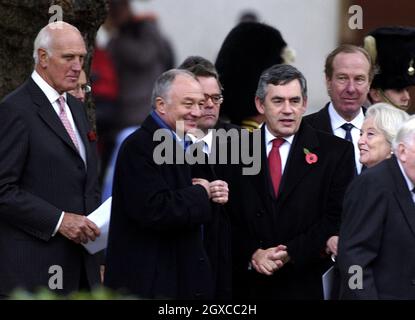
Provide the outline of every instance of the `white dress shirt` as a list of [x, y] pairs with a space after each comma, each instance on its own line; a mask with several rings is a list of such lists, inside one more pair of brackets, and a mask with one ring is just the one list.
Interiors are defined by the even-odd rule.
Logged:
[[364, 120], [364, 115], [361, 107], [359, 114], [351, 121], [347, 121], [341, 117], [334, 108], [333, 104], [330, 102], [328, 109], [329, 114], [334, 135], [344, 139], [346, 132], [341, 126], [345, 123], [350, 123], [354, 126], [351, 131], [352, 138], [354, 147], [355, 160], [357, 172], [359, 174], [361, 173], [362, 165], [359, 160], [360, 156], [360, 152], [358, 146], [358, 141], [360, 137], [360, 133], [362, 125]]
[[209, 156], [211, 154], [213, 141], [213, 135], [212, 130], [209, 130], [208, 133], [201, 138], [198, 138], [191, 134], [187, 134], [190, 138], [193, 144], [194, 143], [198, 143], [203, 141], [204, 142], [203, 146], [202, 151]]

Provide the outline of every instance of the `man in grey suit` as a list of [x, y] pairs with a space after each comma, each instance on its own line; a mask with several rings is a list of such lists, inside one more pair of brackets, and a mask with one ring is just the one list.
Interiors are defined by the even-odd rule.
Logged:
[[99, 235], [99, 228], [85, 216], [99, 205], [100, 198], [97, 180], [97, 161], [95, 136], [90, 129], [84, 107], [78, 100], [65, 92], [76, 87], [86, 52], [84, 41], [78, 29], [64, 21], [46, 25], [39, 33], [34, 42], [34, 52], [35, 68], [30, 78], [21, 86], [4, 98], [0, 105], [0, 262], [0, 296], [6, 297], [17, 287], [32, 290], [44, 286], [64, 294], [83, 288], [90, 288], [99, 283], [99, 263], [97, 257], [88, 254], [81, 244], [94, 239]]

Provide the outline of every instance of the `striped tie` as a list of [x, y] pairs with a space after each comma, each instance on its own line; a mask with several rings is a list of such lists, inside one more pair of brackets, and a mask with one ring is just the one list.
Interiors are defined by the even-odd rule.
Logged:
[[63, 124], [73, 143], [78, 151], [79, 153], [79, 146], [74, 130], [71, 125], [68, 119], [67, 114], [65, 108], [65, 100], [63, 96], [58, 97], [58, 103], [60, 108], [59, 117]]

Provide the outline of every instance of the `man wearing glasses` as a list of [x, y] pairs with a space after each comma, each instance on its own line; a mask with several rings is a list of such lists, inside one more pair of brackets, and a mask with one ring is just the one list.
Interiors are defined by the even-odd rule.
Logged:
[[78, 82], [78, 83], [75, 89], [69, 91], [69, 93], [80, 100], [84, 103], [85, 103], [86, 94], [90, 93], [91, 92], [91, 88], [87, 83], [87, 79], [84, 70], [82, 70], [79, 77]]
[[202, 115], [198, 123], [198, 128], [202, 130], [206, 134], [208, 134], [209, 129], [219, 129], [221, 128], [227, 130], [234, 128], [239, 130], [238, 126], [219, 120], [219, 115], [221, 104], [223, 103], [222, 86], [219, 80], [219, 76], [215, 67], [210, 61], [200, 56], [190, 56], [185, 59], [179, 67], [179, 69], [185, 69], [195, 74], [203, 88], [206, 103], [205, 104], [202, 111]]
[[[203, 133], [203, 137], [191, 137], [194, 143], [202, 144], [205, 155], [205, 159], [215, 158], [216, 152], [211, 150], [214, 148], [218, 149], [219, 133], [211, 129], [223, 129], [227, 132], [233, 128], [239, 131], [239, 127], [219, 120], [219, 114], [221, 105], [223, 101], [222, 89], [217, 72], [213, 64], [204, 58], [199, 56], [191, 56], [186, 58], [179, 68], [188, 70], [196, 76], [202, 88], [205, 98], [205, 102], [201, 109], [201, 116], [198, 120], [197, 126]], [[204, 244], [208, 255], [211, 261], [215, 284], [215, 290], [214, 297], [217, 299], [227, 299], [231, 298], [231, 278], [230, 223], [228, 215], [223, 205], [212, 203], [212, 220], [203, 226], [205, 237]], [[223, 167], [215, 165], [210, 165], [206, 164], [192, 166], [192, 175], [196, 177], [201, 177], [211, 181], [219, 179], [222, 174]]]

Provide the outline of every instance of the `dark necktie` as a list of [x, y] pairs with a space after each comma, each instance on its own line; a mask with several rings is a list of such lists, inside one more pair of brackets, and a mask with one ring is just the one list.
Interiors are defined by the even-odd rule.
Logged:
[[279, 189], [282, 173], [282, 167], [280, 154], [279, 149], [281, 145], [285, 142], [285, 140], [281, 138], [277, 138], [272, 141], [273, 145], [268, 157], [268, 161], [271, 179], [275, 195], [277, 198]]
[[201, 145], [201, 150], [203, 151], [205, 162], [203, 163], [208, 164], [208, 160], [209, 156], [207, 152], [206, 152], [204, 152], [204, 148], [206, 147], [206, 151], [207, 151], [207, 144], [206, 142], [202, 140], [202, 141], [197, 142]]
[[349, 123], [345, 123], [340, 127], [346, 131], [344, 139], [353, 143], [352, 134], [351, 136], [351, 131], [354, 127], [353, 124]]

